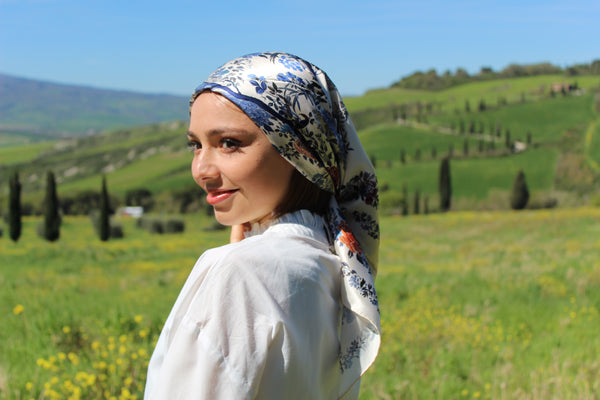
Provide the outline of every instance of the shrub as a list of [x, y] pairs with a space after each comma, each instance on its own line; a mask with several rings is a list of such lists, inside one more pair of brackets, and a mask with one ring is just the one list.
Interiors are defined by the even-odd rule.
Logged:
[[137, 220], [136, 225], [138, 228], [143, 229], [147, 231], [152, 234], [179, 233], [184, 232], [185, 228], [185, 225], [183, 220], [175, 218], [172, 218], [165, 221], [158, 218], [142, 217]]
[[110, 229], [110, 238], [122, 238], [124, 237], [124, 233], [123, 228], [121, 224], [112, 224], [111, 222]]
[[184, 232], [185, 228], [185, 225], [183, 220], [179, 219], [168, 219], [165, 224], [164, 231], [166, 233], [179, 233]]
[[512, 209], [516, 210], [520, 210], [525, 208], [528, 202], [529, 198], [529, 191], [526, 183], [525, 176], [522, 170], [520, 170], [517, 175], [513, 184], [510, 200], [510, 204]]
[[125, 204], [128, 206], [139, 206], [144, 207], [144, 211], [150, 211], [153, 207], [155, 203], [152, 194], [148, 189], [142, 188], [128, 190], [125, 195]]

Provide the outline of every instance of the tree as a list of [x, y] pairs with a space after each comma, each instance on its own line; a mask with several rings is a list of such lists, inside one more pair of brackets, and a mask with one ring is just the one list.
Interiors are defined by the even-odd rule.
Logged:
[[450, 165], [450, 161], [448, 157], [442, 159], [440, 167], [439, 180], [440, 206], [440, 211], [445, 212], [449, 210], [451, 205], [451, 186]]
[[475, 125], [474, 121], [470, 121], [469, 125], [468, 126], [468, 130], [469, 134], [473, 134], [475, 131]]
[[152, 192], [147, 189], [143, 188], [139, 188], [133, 189], [127, 191], [125, 195], [125, 204], [128, 206], [139, 206], [143, 207], [146, 212], [151, 210], [154, 205], [154, 200], [152, 196]]
[[59, 212], [59, 207], [56, 189], [55, 177], [52, 171], [47, 172], [47, 179], [46, 192], [44, 202], [44, 222], [42, 234], [45, 239], [52, 242], [58, 240], [60, 236], [60, 230], [61, 218]]
[[420, 215], [420, 190], [421, 189], [417, 188], [414, 194], [414, 214], [418, 215], [419, 213]]
[[403, 148], [400, 153], [400, 160], [402, 164], [405, 164], [406, 162], [406, 156], [405, 151]]
[[22, 225], [21, 216], [21, 203], [20, 199], [21, 187], [19, 180], [18, 172], [15, 171], [14, 175], [10, 177], [9, 182], [9, 237], [16, 243], [20, 237]]
[[529, 198], [529, 192], [526, 181], [524, 173], [521, 169], [517, 175], [513, 184], [510, 200], [510, 204], [512, 209], [516, 210], [520, 210], [525, 208], [528, 202]]
[[469, 151], [469, 144], [467, 139], [465, 137], [463, 144], [463, 155], [464, 157], [468, 157]]
[[510, 149], [512, 148], [512, 144], [511, 140], [510, 131], [509, 129], [506, 129], [505, 134], [505, 144], [506, 148]]
[[98, 229], [99, 235], [101, 241], [108, 241], [110, 234], [110, 210], [109, 197], [106, 184], [106, 178], [107, 177], [103, 176], [100, 203], [100, 208]]
[[486, 104], [484, 99], [481, 99], [478, 106], [478, 110], [481, 112], [485, 111], [486, 109]]
[[406, 184], [404, 184], [403, 186], [402, 195], [403, 193], [402, 210], [402, 215], [404, 216], [408, 215], [408, 194]]

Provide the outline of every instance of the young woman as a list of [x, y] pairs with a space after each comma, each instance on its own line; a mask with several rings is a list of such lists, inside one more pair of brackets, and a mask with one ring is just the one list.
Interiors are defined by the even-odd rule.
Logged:
[[323, 71], [298, 57], [283, 53], [257, 53], [234, 59], [215, 71], [194, 93], [190, 101], [189, 145], [193, 153], [192, 176], [205, 191], [219, 223], [232, 226], [231, 243], [204, 253], [195, 265], [166, 322], [149, 365], [145, 399], [357, 399], [361, 374], [374, 362], [380, 343], [379, 310], [374, 285], [379, 240], [377, 184], [374, 171], [359, 141], [337, 89]]

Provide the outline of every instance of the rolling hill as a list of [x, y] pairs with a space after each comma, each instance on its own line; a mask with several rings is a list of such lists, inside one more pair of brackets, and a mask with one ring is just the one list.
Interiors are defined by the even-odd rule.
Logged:
[[[403, 200], [412, 203], [417, 196], [433, 211], [437, 208], [438, 171], [441, 158], [452, 154], [453, 209], [508, 209], [508, 194], [518, 170], [523, 170], [532, 195], [531, 207], [564, 206], [600, 201], [600, 76], [581, 76], [577, 78], [577, 89], [558, 95], [550, 91], [552, 85], [570, 83], [560, 74], [471, 83], [435, 92], [396, 88], [370, 92], [363, 96], [345, 100], [365, 148], [376, 164], [383, 212], [397, 213]], [[8, 195], [8, 175], [17, 169], [20, 173], [25, 201], [37, 210], [42, 200], [45, 171], [52, 170], [57, 176], [59, 196], [65, 199], [86, 191], [99, 191], [101, 175], [106, 174], [111, 193], [122, 202], [127, 191], [138, 188], [148, 189], [166, 204], [196, 197], [197, 192], [183, 193], [194, 185], [189, 170], [191, 155], [185, 151], [186, 122], [182, 121], [108, 130], [99, 135], [0, 148], [0, 200]], [[183, 209], [176, 205], [170, 211]]]
[[188, 98], [162, 94], [144, 94], [122, 91], [108, 90], [79, 86], [59, 84], [22, 78], [0, 74], [0, 146], [63, 137], [83, 136], [113, 128], [147, 124], [184, 119], [187, 115], [186, 106]]

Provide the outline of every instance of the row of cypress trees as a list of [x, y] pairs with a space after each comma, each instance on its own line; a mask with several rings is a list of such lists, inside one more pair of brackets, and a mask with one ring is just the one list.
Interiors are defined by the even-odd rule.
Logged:
[[[44, 220], [38, 231], [39, 235], [50, 242], [54, 242], [60, 238], [60, 228], [62, 220], [59, 210], [59, 202], [57, 194], [55, 176], [52, 171], [47, 171], [46, 190], [43, 204], [44, 216]], [[18, 241], [21, 235], [22, 227], [21, 200], [21, 185], [17, 171], [15, 171], [9, 180], [9, 206], [8, 213], [9, 235], [14, 242]], [[99, 215], [99, 228], [98, 233], [100, 240], [105, 241], [109, 239], [110, 235], [110, 210], [109, 197], [105, 177], [103, 177]]]
[[[448, 156], [441, 160], [439, 175], [439, 186], [438, 186], [440, 198], [440, 211], [445, 212], [450, 210], [452, 191], [450, 169], [450, 160]], [[510, 205], [512, 209], [517, 210], [523, 209], [527, 206], [530, 196], [524, 172], [520, 170], [515, 178], [510, 195]]]

